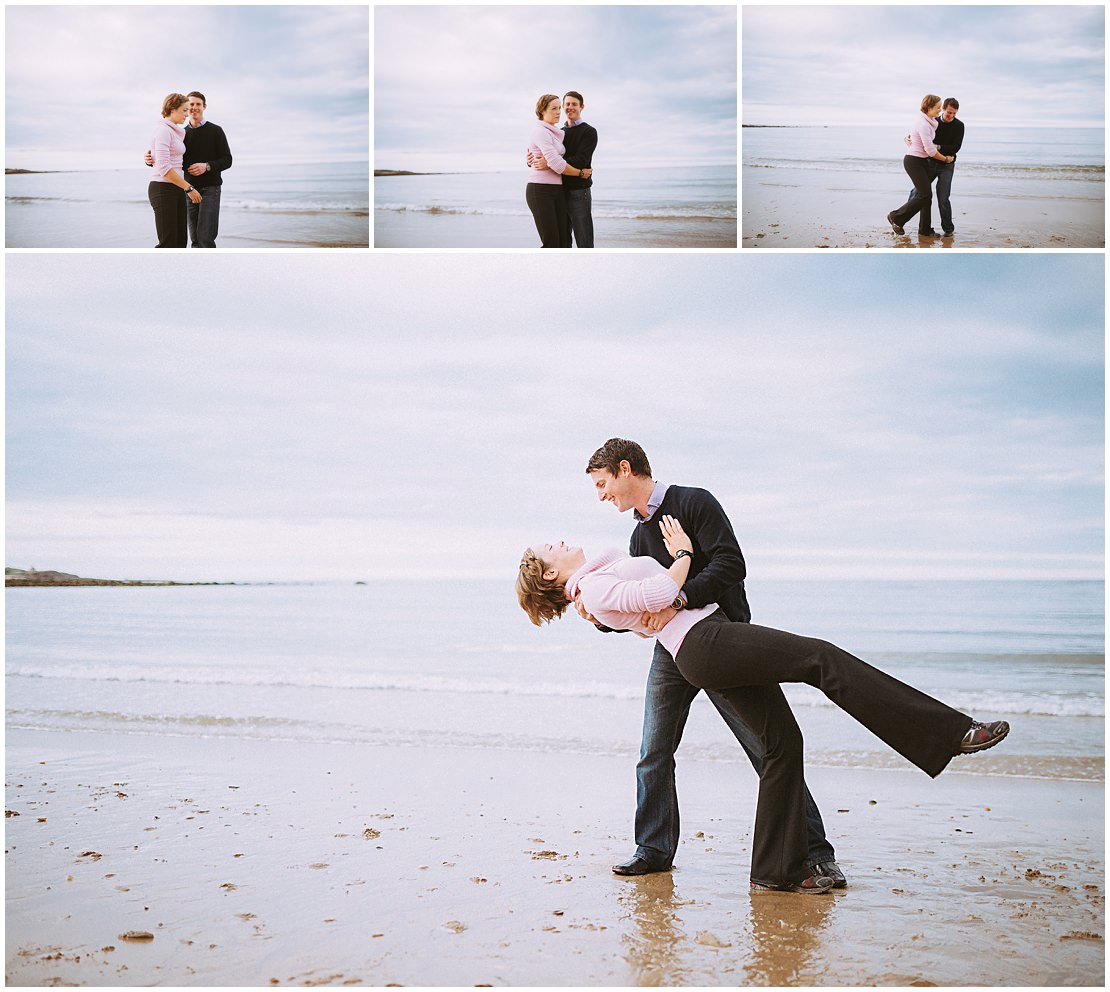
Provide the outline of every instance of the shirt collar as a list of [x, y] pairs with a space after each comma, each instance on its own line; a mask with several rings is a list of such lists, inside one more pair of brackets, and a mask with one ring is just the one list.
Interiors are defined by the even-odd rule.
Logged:
[[661, 505], [669, 488], [669, 484], [665, 484], [657, 481], [649, 498], [647, 506], [648, 512], [646, 516], [641, 515], [637, 509], [634, 509], [634, 516], [638, 523], [643, 523], [649, 521]]
[[563, 125], [564, 130], [574, 126], [577, 126], [586, 123], [581, 117], [578, 120], [572, 123], [568, 122]]

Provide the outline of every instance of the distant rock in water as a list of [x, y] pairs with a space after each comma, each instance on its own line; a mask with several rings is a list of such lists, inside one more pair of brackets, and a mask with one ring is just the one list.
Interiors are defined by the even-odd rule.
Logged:
[[235, 585], [240, 584], [235, 582], [182, 582], [163, 580], [122, 580], [85, 578], [72, 574], [52, 570], [22, 569], [11, 567], [5, 567], [5, 585], [9, 587], [16, 586], [166, 586], [189, 585]]
[[76, 575], [52, 570], [39, 571], [32, 568], [27, 570], [10, 567], [6, 567], [5, 571], [6, 579], [15, 578], [25, 579], [40, 584], [80, 581], [80, 577]]

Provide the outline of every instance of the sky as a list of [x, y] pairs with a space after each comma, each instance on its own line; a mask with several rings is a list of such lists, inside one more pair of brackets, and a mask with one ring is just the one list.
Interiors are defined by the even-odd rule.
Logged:
[[591, 453], [612, 435], [642, 443], [659, 481], [709, 488], [730, 514], [753, 576], [778, 578], [1101, 578], [1103, 539], [1103, 258], [1095, 254], [575, 256], [504, 255], [188, 255], [170, 273], [155, 254], [128, 255], [128, 279], [119, 279], [119, 255], [23, 254], [7, 256], [7, 564], [106, 578], [245, 580], [510, 577], [525, 545], [555, 538], [597, 552], [626, 545], [632, 519], [597, 501], [584, 468]]
[[815, 125], [847, 115], [854, 124], [904, 124], [928, 92], [960, 100], [960, 117], [979, 125], [1025, 126], [1034, 118], [1039, 126], [1104, 126], [1104, 6], [832, 6], [743, 6], [743, 124]]
[[579, 91], [586, 101], [582, 118], [599, 130], [597, 160], [611, 166], [727, 164], [736, 162], [737, 7], [728, 6], [398, 6], [375, 7], [375, 167], [456, 172], [517, 169], [521, 163], [540, 95]]
[[207, 97], [208, 118], [224, 128], [236, 161], [275, 164], [285, 162], [369, 161], [369, 16], [367, 8], [354, 6], [6, 6], [6, 167], [48, 170], [132, 167], [148, 146], [166, 94], [199, 90]]

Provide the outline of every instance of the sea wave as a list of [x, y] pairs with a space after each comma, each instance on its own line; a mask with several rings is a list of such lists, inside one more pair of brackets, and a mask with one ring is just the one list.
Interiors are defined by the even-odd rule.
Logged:
[[[637, 749], [634, 743], [607, 739], [489, 731], [480, 733], [426, 728], [390, 728], [256, 717], [233, 718], [200, 714], [176, 716], [133, 714], [105, 711], [22, 709], [8, 712], [7, 731], [75, 732], [97, 734], [263, 741], [281, 743], [422, 747], [618, 757], [634, 761]], [[990, 761], [955, 762], [945, 774], [982, 775], [1053, 780], [1101, 781], [1105, 778], [1103, 757], [1068, 755], [1012, 754], [993, 753]], [[806, 767], [832, 767], [882, 771], [907, 769], [905, 760], [888, 751], [864, 751], [822, 746], [821, 741], [809, 741], [806, 747]], [[683, 761], [689, 760], [735, 764], [738, 759], [735, 743], [683, 743]]]
[[[221, 202], [221, 209], [225, 212], [237, 210], [286, 214], [352, 213], [368, 216], [368, 206], [341, 200], [322, 200], [285, 201], [258, 199], [237, 199], [229, 197]], [[74, 204], [93, 203], [100, 205], [115, 203], [134, 205], [149, 205], [145, 198], [125, 198], [112, 200], [101, 197], [95, 198], [83, 196], [42, 196], [8, 195], [5, 202], [13, 204], [70, 203]]]
[[[284, 688], [303, 690], [429, 693], [469, 696], [479, 695], [639, 701], [643, 696], [642, 685], [600, 681], [576, 682], [568, 681], [546, 682], [476, 677], [461, 678], [444, 676], [306, 669], [284, 670], [253, 668], [236, 669], [193, 667], [156, 669], [138, 665], [66, 665], [43, 667], [25, 664], [8, 667], [8, 678], [42, 679], [74, 682]], [[998, 714], [1004, 716], [1024, 715], [1104, 718], [1103, 694], [1094, 692], [1023, 692], [1017, 689], [994, 688], [983, 691], [945, 691], [945, 702], [966, 712]], [[836, 705], [808, 686], [784, 686], [793, 707], [830, 708]]]
[[[687, 221], [737, 219], [735, 203], [699, 204], [685, 208], [650, 207], [636, 208], [622, 208], [600, 207], [595, 202], [592, 211], [593, 218], [633, 220], [664, 221], [676, 220]], [[467, 206], [403, 203], [376, 203], [375, 209], [387, 212], [435, 215], [521, 217], [531, 217], [530, 212], [522, 208], [501, 208], [489, 206]]]
[[[1105, 166], [1095, 164], [1047, 163], [1028, 164], [999, 162], [967, 161], [959, 160], [959, 175], [981, 178], [1003, 178], [1037, 180], [1063, 180], [1102, 183], [1105, 178]], [[846, 173], [890, 173], [893, 168], [900, 168], [901, 160], [893, 156], [889, 158], [847, 158], [822, 160], [779, 158], [750, 158], [743, 161], [744, 168], [771, 169], [796, 169], [810, 171]]]

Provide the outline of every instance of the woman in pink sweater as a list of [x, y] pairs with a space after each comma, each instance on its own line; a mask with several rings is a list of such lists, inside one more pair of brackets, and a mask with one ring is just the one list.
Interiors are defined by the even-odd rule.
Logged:
[[[562, 615], [575, 596], [600, 624], [646, 637], [655, 636], [670, 651], [681, 674], [692, 686], [720, 691], [764, 745], [765, 756], [760, 775], [750, 881], [752, 888], [815, 894], [831, 891], [834, 882], [805, 865], [808, 849], [804, 791], [802, 734], [782, 694], [766, 690], [788, 681], [812, 685], [905, 758], [935, 778], [954, 756], [987, 749], [1003, 740], [1010, 728], [1003, 720], [985, 725], [871, 666], [829, 642], [746, 623], [733, 623], [715, 604], [683, 610], [678, 594], [689, 574], [694, 544], [675, 519], [665, 515], [660, 524], [667, 550], [675, 559], [668, 569], [651, 557], [631, 557], [617, 550], [589, 560], [581, 548], [558, 544], [536, 544], [522, 556], [515, 590], [522, 607], [536, 626]], [[679, 611], [660, 631], [652, 629], [647, 615], [671, 606]]]
[[587, 178], [591, 175], [591, 168], [579, 169], [567, 163], [563, 157], [565, 150], [562, 133], [557, 127], [561, 109], [561, 101], [557, 95], [545, 94], [537, 101], [535, 113], [538, 120], [531, 133], [528, 148], [532, 155], [543, 160], [546, 165], [532, 167], [526, 191], [526, 201], [532, 214], [544, 248], [571, 248], [570, 228], [562, 181], [562, 174]]
[[183, 125], [187, 114], [188, 98], [181, 93], [171, 93], [163, 100], [162, 119], [156, 126], [150, 142], [154, 173], [148, 187], [148, 199], [154, 211], [159, 248], [187, 248], [187, 220], [186, 195], [195, 203], [201, 202], [202, 196], [184, 177], [183, 163], [185, 131]]

